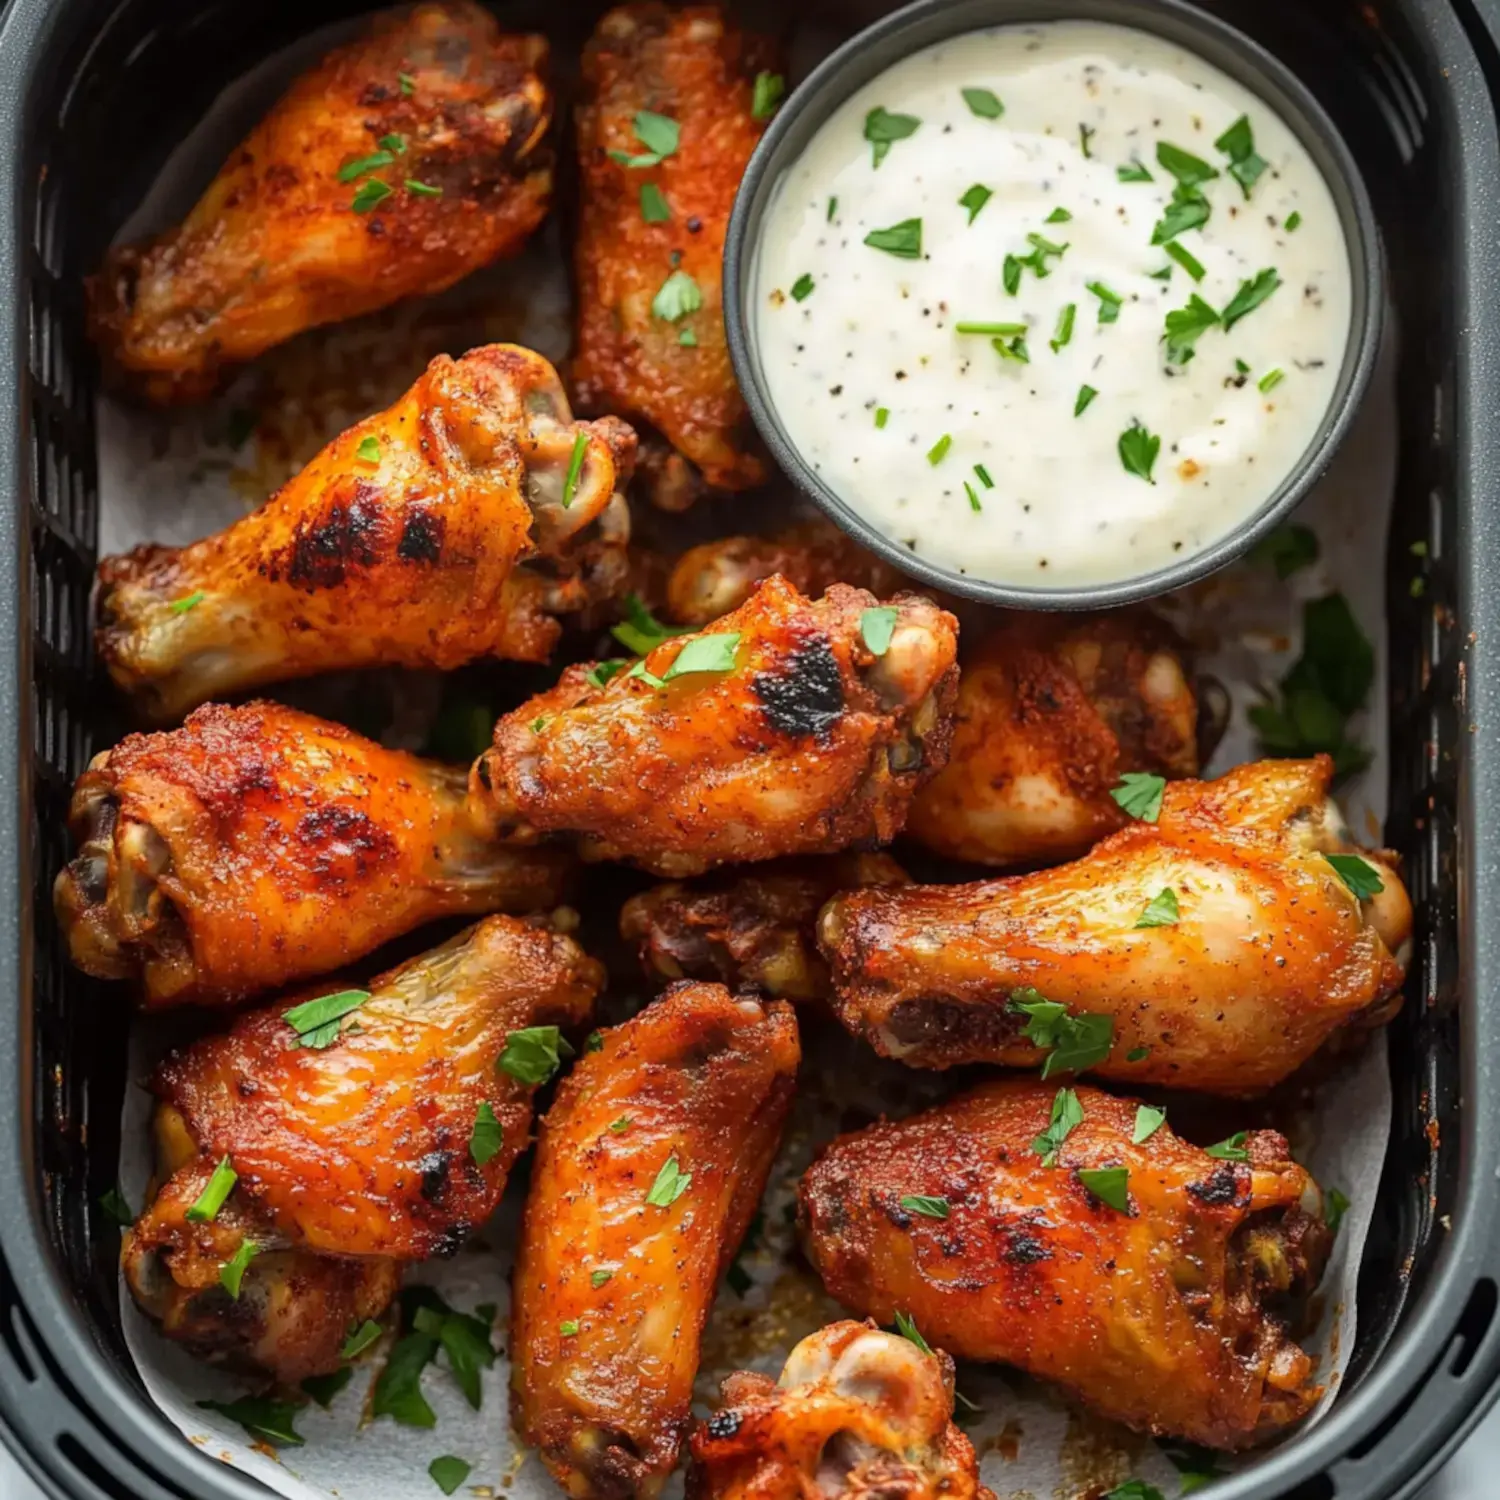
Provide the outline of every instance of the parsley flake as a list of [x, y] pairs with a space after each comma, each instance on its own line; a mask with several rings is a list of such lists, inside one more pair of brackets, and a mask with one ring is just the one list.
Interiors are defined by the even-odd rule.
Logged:
[[889, 648], [899, 611], [893, 606], [878, 606], [865, 609], [860, 616], [860, 632], [865, 645], [875, 657], [883, 657]]
[[1266, 300], [1281, 284], [1278, 272], [1272, 267], [1261, 271], [1254, 277], [1243, 282], [1234, 296], [1226, 306], [1222, 315], [1223, 326], [1226, 333], [1242, 318]]
[[923, 1195], [902, 1195], [899, 1200], [899, 1206], [905, 1211], [924, 1217], [940, 1220], [947, 1220], [950, 1216], [950, 1205], [947, 1197]]
[[368, 213], [392, 194], [393, 190], [389, 185], [379, 179], [369, 178], [360, 184], [351, 201], [351, 207], [354, 212], [362, 214]]
[[1377, 870], [1364, 859], [1357, 855], [1337, 853], [1328, 853], [1324, 857], [1354, 897], [1362, 901], [1370, 899], [1384, 891], [1385, 887]]
[[922, 219], [912, 218], [883, 229], [874, 230], [865, 236], [863, 243], [869, 246], [901, 258], [910, 259], [920, 258], [922, 251]]
[[574, 1056], [574, 1049], [561, 1035], [559, 1026], [552, 1025], [521, 1028], [508, 1033], [504, 1047], [496, 1063], [497, 1068], [526, 1086], [538, 1086], [548, 1081], [557, 1071], [563, 1059]]
[[1119, 437], [1117, 446], [1121, 462], [1126, 472], [1154, 484], [1152, 470], [1160, 449], [1161, 438], [1151, 433], [1136, 419]]
[[1179, 901], [1174, 888], [1166, 887], [1148, 902], [1134, 925], [1135, 929], [1145, 929], [1176, 925], [1180, 919]]
[[1248, 1131], [1240, 1130], [1223, 1141], [1206, 1148], [1206, 1154], [1217, 1159], [1232, 1161], [1249, 1161], [1249, 1155], [1246, 1145]]
[[1119, 1213], [1129, 1213], [1128, 1168], [1120, 1166], [1105, 1168], [1079, 1169], [1077, 1175], [1080, 1182], [1090, 1195]]
[[866, 114], [863, 131], [864, 139], [872, 144], [873, 167], [878, 168], [889, 152], [893, 143], [911, 137], [922, 123], [918, 117], [890, 112], [878, 105]]
[[470, 1154], [477, 1166], [485, 1166], [500, 1150], [503, 1143], [503, 1130], [489, 1103], [483, 1100], [478, 1106], [469, 1142]]
[[428, 1474], [445, 1496], [452, 1496], [469, 1475], [472, 1467], [467, 1461], [451, 1455], [443, 1455], [433, 1460], [428, 1467]]
[[981, 184], [976, 183], [968, 188], [958, 201], [959, 205], [968, 211], [968, 222], [971, 226], [978, 214], [994, 194], [992, 190]]
[[612, 160], [631, 169], [641, 169], [656, 165], [678, 151], [680, 143], [680, 128], [677, 122], [669, 117], [643, 110], [634, 115], [633, 131], [636, 138], [646, 149], [641, 153], [633, 154], [618, 150], [611, 150], [607, 153]]
[[682, 1173], [675, 1152], [667, 1160], [660, 1169], [646, 1197], [647, 1204], [666, 1209], [685, 1193], [692, 1182], [692, 1173]]
[[1053, 352], [1057, 353], [1071, 341], [1076, 313], [1076, 304], [1071, 302], [1063, 307], [1059, 314], [1055, 334], [1049, 342]]
[[642, 220], [649, 223], [669, 222], [671, 216], [670, 206], [658, 185], [653, 182], [644, 182], [641, 187], [639, 197]]
[[206, 596], [205, 592], [201, 589], [181, 598], [170, 602], [168, 606], [169, 612], [175, 615], [185, 614], [195, 608]]
[[702, 293], [697, 283], [690, 274], [679, 269], [671, 272], [653, 298], [651, 305], [652, 314], [663, 321], [675, 322], [702, 308]]
[[751, 112], [753, 120], [762, 121], [769, 119], [775, 112], [785, 93], [785, 80], [782, 75], [762, 70], [754, 80]]
[[294, 1422], [301, 1409], [296, 1402], [275, 1400], [264, 1396], [247, 1396], [228, 1403], [210, 1400], [199, 1401], [195, 1404], [200, 1408], [213, 1411], [240, 1425], [250, 1436], [278, 1447], [301, 1446], [305, 1440], [295, 1431]]
[[810, 295], [814, 288], [814, 278], [808, 273], [803, 273], [793, 284], [790, 291], [792, 298], [799, 302], [803, 301]]
[[1080, 387], [1075, 403], [1074, 414], [1075, 418], [1082, 414], [1098, 394], [1097, 390], [1089, 385], [1085, 384]]
[[953, 442], [951, 434], [944, 433], [928, 451], [926, 457], [931, 466], [937, 466], [947, 454]]
[[1113, 1021], [1110, 1016], [1085, 1013], [1071, 1014], [1065, 1004], [1049, 1000], [1034, 988], [1026, 987], [1012, 991], [1007, 1007], [1010, 1012], [1028, 1017], [1020, 1034], [1040, 1049], [1049, 1051], [1040, 1073], [1043, 1081], [1063, 1072], [1080, 1072], [1097, 1064], [1108, 1056], [1113, 1040]]
[[1132, 1134], [1132, 1143], [1138, 1145], [1143, 1144], [1155, 1134], [1165, 1122], [1166, 1112], [1162, 1109], [1142, 1104], [1137, 1109]]
[[998, 119], [1004, 114], [1003, 103], [993, 91], [983, 88], [968, 87], [961, 90], [962, 97], [970, 110], [975, 116], [987, 119]]
[[378, 464], [381, 458], [381, 449], [379, 440], [372, 435], [361, 439], [356, 448], [355, 456], [358, 461], [367, 463]]
[[1059, 1088], [1052, 1101], [1049, 1123], [1046, 1129], [1032, 1140], [1031, 1150], [1041, 1156], [1043, 1167], [1056, 1167], [1059, 1150], [1067, 1138], [1084, 1120], [1084, 1112], [1075, 1090], [1068, 1088]]
[[1156, 823], [1160, 815], [1166, 783], [1165, 778], [1154, 773], [1127, 772], [1122, 774], [1120, 782], [1109, 791], [1112, 798], [1127, 816], [1149, 823]]
[[370, 991], [351, 989], [305, 1002], [283, 1013], [282, 1018], [298, 1035], [298, 1045], [320, 1051], [333, 1044], [340, 1034], [342, 1020], [370, 999]]

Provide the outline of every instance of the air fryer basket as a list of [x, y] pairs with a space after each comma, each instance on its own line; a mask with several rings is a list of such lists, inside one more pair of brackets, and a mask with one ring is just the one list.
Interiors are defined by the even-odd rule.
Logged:
[[[1225, 1500], [1409, 1496], [1482, 1413], [1500, 1368], [1500, 1074], [1500, 1016], [1487, 1000], [1500, 991], [1500, 668], [1500, 425], [1489, 392], [1500, 390], [1500, 158], [1493, 87], [1500, 87], [1500, 52], [1472, 0], [1218, 0], [1210, 6], [1278, 52], [1320, 96], [1359, 158], [1382, 225], [1400, 334], [1398, 499], [1388, 550], [1392, 764], [1388, 842], [1403, 852], [1418, 913], [1417, 954], [1392, 1043], [1395, 1127], [1360, 1285], [1358, 1346], [1333, 1414], [1213, 1493]], [[12, 981], [0, 1018], [0, 1420], [26, 1466], [54, 1493], [76, 1497], [265, 1497], [262, 1487], [183, 1442], [148, 1402], [121, 1340], [116, 1271], [118, 1230], [97, 1205], [115, 1179], [128, 1017], [122, 995], [69, 969], [50, 915], [50, 884], [65, 855], [67, 790], [93, 751], [115, 737], [89, 644], [89, 594], [97, 529], [93, 361], [83, 331], [81, 280], [176, 143], [226, 82], [311, 27], [363, 8], [346, 0], [13, 0], [0, 21], [0, 123], [6, 184], [0, 220], [0, 396], [10, 414], [0, 448], [0, 594], [14, 603], [0, 618], [0, 881], [0, 955]], [[502, 12], [510, 24], [548, 29], [563, 52], [582, 41], [595, 9], [522, 0]], [[1409, 597], [1414, 541], [1430, 550], [1425, 593]]]

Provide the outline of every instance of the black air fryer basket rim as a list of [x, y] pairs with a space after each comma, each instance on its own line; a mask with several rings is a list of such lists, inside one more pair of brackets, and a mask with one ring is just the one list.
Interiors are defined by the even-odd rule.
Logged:
[[[1321, 1422], [1263, 1458], [1253, 1471], [1215, 1484], [1218, 1500], [1389, 1500], [1413, 1494], [1484, 1414], [1500, 1373], [1500, 1320], [1493, 1316], [1500, 1259], [1500, 1084], [1488, 1060], [1500, 1058], [1500, 1016], [1482, 1001], [1500, 992], [1500, 819], [1481, 822], [1479, 808], [1500, 806], [1500, 756], [1478, 751], [1500, 743], [1500, 671], [1487, 670], [1475, 654], [1500, 636], [1500, 529], [1500, 440], [1488, 393], [1500, 390], [1500, 135], [1477, 47], [1500, 83], [1495, 43], [1468, 0], [1399, 0], [1409, 25], [1443, 67], [1448, 87], [1433, 96], [1451, 136], [1461, 179], [1454, 185], [1455, 261], [1452, 272], [1458, 533], [1446, 551], [1456, 572], [1460, 618], [1470, 634], [1465, 656], [1467, 751], [1459, 775], [1460, 864], [1463, 1132], [1455, 1213], [1429, 1276], [1377, 1363]], [[207, 1500], [266, 1500], [263, 1486], [180, 1439], [90, 1331], [48, 1241], [36, 1162], [30, 841], [32, 640], [28, 572], [32, 478], [27, 362], [33, 183], [19, 180], [27, 152], [26, 106], [34, 77], [70, 8], [63, 0], [13, 0], [0, 21], [0, 123], [11, 177], [0, 210], [0, 296], [11, 315], [0, 319], [0, 392], [14, 416], [0, 436], [0, 484], [13, 502], [0, 508], [0, 591], [16, 603], [0, 617], [0, 716], [11, 749], [0, 760], [0, 939], [14, 980], [0, 1009], [0, 1076], [11, 1083], [0, 1142], [0, 1310], [23, 1288], [24, 1317], [13, 1308], [0, 1329], [0, 1432], [52, 1494]]]

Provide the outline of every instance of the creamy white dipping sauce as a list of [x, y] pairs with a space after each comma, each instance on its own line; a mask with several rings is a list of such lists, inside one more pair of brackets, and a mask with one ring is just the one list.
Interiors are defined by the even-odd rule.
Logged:
[[[1135, 577], [1199, 551], [1258, 509], [1304, 454], [1333, 398], [1351, 324], [1350, 255], [1329, 189], [1302, 144], [1261, 99], [1198, 57], [1147, 33], [1095, 23], [1058, 22], [972, 33], [906, 57], [839, 107], [783, 179], [763, 220], [753, 274], [755, 324], [768, 390], [788, 437], [838, 496], [922, 558], [991, 581], [1035, 586], [1088, 584]], [[866, 236], [912, 251], [911, 220], [921, 220], [919, 258], [871, 246]], [[1168, 213], [1192, 225], [1158, 246], [1152, 235]], [[1183, 345], [1168, 351], [1166, 316], [1183, 309]], [[993, 333], [961, 333], [960, 323], [1009, 325], [997, 352]]]

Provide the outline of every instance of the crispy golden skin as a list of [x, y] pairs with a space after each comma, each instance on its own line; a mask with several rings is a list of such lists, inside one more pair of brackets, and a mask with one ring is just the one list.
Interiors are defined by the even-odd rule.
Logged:
[[915, 799], [906, 831], [931, 849], [953, 858], [995, 865], [1050, 863], [1077, 857], [1128, 820], [1108, 793], [1124, 772], [1152, 772], [1176, 779], [1198, 774], [1197, 705], [1180, 642], [1148, 611], [1132, 610], [1093, 615], [1011, 614], [963, 661], [953, 741], [947, 765]]
[[[590, 684], [586, 665], [568, 669], [556, 686], [503, 717], [471, 776], [472, 801], [499, 832], [525, 841], [549, 833], [576, 832], [586, 858], [628, 860], [663, 876], [691, 875], [724, 863], [837, 851], [858, 843], [888, 841], [901, 827], [915, 786], [944, 758], [955, 682], [956, 622], [924, 598], [904, 594], [891, 602], [897, 613], [888, 649], [877, 657], [862, 636], [861, 617], [878, 602], [868, 593], [836, 585], [814, 603], [775, 577], [705, 635], [667, 640], [643, 660], [661, 687], [623, 671], [599, 688]], [[713, 636], [737, 638], [732, 669], [669, 675], [680, 652]]]
[[554, 1479], [576, 1500], [656, 1495], [670, 1472], [691, 1423], [690, 1403], [700, 1344], [719, 1276], [734, 1254], [759, 1201], [790, 1104], [800, 1052], [791, 1007], [731, 996], [717, 984], [677, 985], [626, 1024], [605, 1032], [602, 1051], [582, 1056], [542, 1122], [514, 1277], [511, 1344], [513, 1417], [522, 1440], [537, 1447]]
[[[717, 489], [740, 490], [762, 482], [767, 467], [753, 449], [751, 425], [731, 367], [722, 319], [721, 284], [723, 242], [733, 199], [764, 124], [752, 118], [753, 78], [770, 61], [767, 45], [734, 29], [717, 6], [671, 7], [653, 0], [612, 9], [601, 20], [583, 55], [583, 101], [576, 114], [581, 183], [581, 222], [575, 253], [578, 306], [577, 354], [569, 372], [580, 404], [587, 410], [612, 412], [651, 423]], [[633, 127], [641, 110], [668, 117], [679, 126], [679, 147], [658, 164], [630, 168], [609, 153], [647, 154]], [[670, 320], [653, 312], [653, 301], [669, 276], [691, 277], [702, 307]], [[648, 222], [642, 214], [641, 191], [649, 183], [664, 196], [671, 215], [666, 222]], [[693, 496], [680, 473], [664, 485], [679, 506]], [[696, 342], [686, 347], [680, 340], [689, 330]]]
[[450, 670], [482, 655], [544, 661], [561, 633], [556, 614], [581, 609], [614, 592], [625, 576], [629, 521], [622, 493], [634, 455], [634, 434], [616, 419], [574, 424], [557, 374], [544, 358], [514, 345], [491, 345], [455, 360], [440, 355], [398, 403], [342, 433], [259, 510], [219, 533], [182, 549], [146, 545], [100, 563], [98, 650], [113, 678], [154, 720], [174, 719], [201, 701], [265, 683], [344, 667], [399, 665]]
[[[1032, 1142], [1048, 1125], [1056, 1089], [1031, 1080], [988, 1084], [928, 1112], [842, 1137], [807, 1171], [799, 1190], [805, 1248], [832, 1295], [860, 1314], [888, 1323], [899, 1309], [912, 1318], [928, 1341], [960, 1358], [1006, 1362], [1058, 1384], [1093, 1412], [1148, 1432], [1234, 1450], [1268, 1439], [1305, 1415], [1319, 1395], [1310, 1359], [1290, 1337], [1282, 1312], [1295, 1315], [1319, 1281], [1329, 1242], [1316, 1183], [1289, 1156], [1282, 1136], [1254, 1131], [1245, 1142], [1248, 1161], [1218, 1160], [1161, 1127], [1142, 1145], [1131, 1144], [1137, 1104], [1089, 1088], [1076, 1090], [1084, 1115], [1048, 1167]], [[1121, 1212], [1090, 1194], [1078, 1171], [1126, 1167], [1129, 1212]], [[923, 1217], [900, 1206], [907, 1194], [946, 1199], [948, 1218]]]
[[98, 978], [139, 979], [148, 1008], [185, 1003], [223, 1004], [332, 971], [426, 921], [443, 916], [545, 909], [561, 898], [571, 862], [561, 849], [516, 850], [495, 844], [470, 825], [462, 771], [381, 747], [343, 728], [273, 703], [257, 702], [234, 708], [208, 704], [173, 732], [130, 736], [95, 759], [75, 787], [69, 821], [80, 852], [58, 877], [53, 900], [75, 964]]
[[[1134, 822], [1074, 863], [1037, 873], [966, 884], [857, 891], [834, 897], [819, 919], [819, 943], [834, 975], [833, 1006], [846, 1026], [885, 1054], [924, 1068], [983, 1061], [1030, 1068], [1045, 1054], [1021, 1033], [1029, 1021], [1009, 1004], [1016, 990], [1029, 987], [1077, 1012], [1111, 1017], [1112, 1050], [1090, 1070], [1107, 1077], [1242, 1096], [1262, 1091], [1289, 1075], [1340, 1025], [1384, 1022], [1399, 1003], [1412, 910], [1391, 854], [1357, 851], [1384, 884], [1377, 897], [1359, 901], [1324, 855], [1354, 852], [1328, 793], [1333, 762], [1322, 756], [1308, 761], [1266, 761], [1242, 765], [1216, 781], [1168, 783], [1158, 823]], [[1181, 916], [1175, 925], [1139, 927], [1146, 906], [1166, 888], [1175, 892]]]
[[831, 523], [819, 520], [801, 523], [772, 536], [733, 536], [711, 541], [688, 550], [676, 563], [667, 582], [665, 612], [678, 623], [702, 627], [743, 604], [766, 578], [779, 574], [803, 593], [816, 598], [832, 584], [842, 582], [883, 595], [901, 590], [906, 579]]
[[[369, 998], [341, 1022], [338, 1036], [323, 1048], [303, 1044], [284, 1016], [289, 1007], [329, 991], [327, 984], [242, 1016], [231, 1029], [168, 1056], [156, 1072], [158, 1153], [169, 1180], [127, 1238], [123, 1260], [132, 1291], [169, 1334], [201, 1352], [234, 1355], [288, 1379], [334, 1367], [351, 1321], [377, 1315], [394, 1290], [399, 1262], [449, 1254], [495, 1210], [513, 1163], [528, 1144], [533, 1088], [495, 1065], [510, 1032], [532, 1026], [581, 1027], [603, 980], [603, 970], [570, 940], [542, 925], [496, 916], [371, 982]], [[239, 1178], [224, 1210], [211, 1223], [191, 1223], [185, 1216], [220, 1160], [228, 1157]], [[238, 1302], [219, 1286], [219, 1270], [247, 1236], [264, 1252], [251, 1261]], [[500, 1145], [486, 1161], [476, 1161], [469, 1143], [482, 1105], [500, 1126]]]
[[686, 884], [672, 882], [640, 893], [626, 902], [620, 914], [620, 936], [637, 946], [645, 973], [658, 980], [717, 979], [735, 992], [750, 988], [773, 997], [805, 1002], [826, 997], [830, 981], [827, 967], [817, 950], [814, 933], [816, 918], [825, 902], [838, 891], [872, 885], [903, 884], [908, 877], [894, 859], [882, 853], [847, 853], [838, 855], [787, 860], [748, 870], [733, 870]]
[[[410, 296], [434, 293], [521, 247], [546, 214], [552, 187], [551, 155], [542, 147], [553, 104], [540, 72], [548, 53], [545, 38], [503, 35], [492, 17], [470, 0], [443, 0], [381, 13], [362, 38], [333, 52], [294, 85], [229, 159], [183, 223], [152, 240], [112, 250], [89, 285], [90, 329], [107, 362], [146, 398], [163, 405], [200, 399], [213, 391], [226, 368], [248, 360], [305, 329], [365, 314]], [[392, 191], [366, 213], [354, 210], [355, 195], [377, 181]], [[393, 160], [342, 182], [340, 172], [379, 153]], [[398, 136], [401, 150], [384, 150], [382, 141]], [[425, 194], [412, 181], [441, 191]]]
[[971, 1443], [952, 1422], [954, 1378], [952, 1360], [943, 1352], [925, 1353], [909, 1340], [866, 1323], [843, 1320], [802, 1339], [791, 1352], [778, 1382], [758, 1373], [737, 1372], [722, 1382], [722, 1408], [694, 1431], [687, 1487], [688, 1500], [865, 1500], [992, 1500], [991, 1492], [979, 1482], [977, 1460]]

